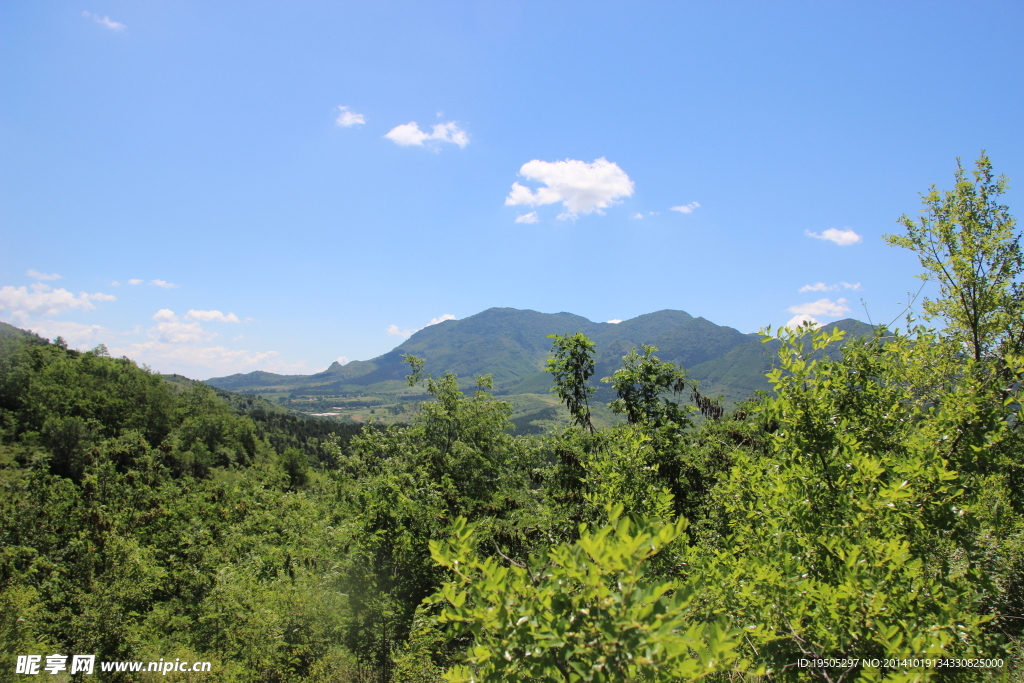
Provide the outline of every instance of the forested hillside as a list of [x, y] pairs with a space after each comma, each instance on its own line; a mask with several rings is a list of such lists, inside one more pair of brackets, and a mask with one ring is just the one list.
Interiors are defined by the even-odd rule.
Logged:
[[[358, 428], [297, 418], [254, 397], [234, 395], [179, 378], [163, 378], [98, 348], [85, 354], [11, 333], [0, 340], [0, 652], [15, 654], [89, 653], [101, 660], [189, 659], [212, 662], [211, 674], [171, 674], [187, 681], [655, 681], [1024, 680], [1024, 437], [1020, 417], [1024, 369], [1024, 263], [1011, 216], [996, 200], [1004, 188], [983, 155], [971, 180], [961, 169], [954, 191], [925, 195], [925, 213], [889, 241], [916, 253], [941, 292], [921, 307], [941, 332], [908, 320], [904, 330], [879, 327], [864, 337], [811, 326], [764, 335], [774, 361], [766, 379], [774, 390], [727, 410], [680, 366], [651, 345], [626, 348], [614, 367], [602, 368], [596, 339], [572, 327], [548, 339], [544, 366], [572, 425], [545, 435], [512, 436], [511, 402], [493, 396], [493, 379], [480, 376], [472, 389], [408, 349], [402, 374], [425, 399], [406, 425]], [[603, 372], [620, 425], [595, 426], [592, 402]], [[99, 680], [158, 681], [155, 674], [105, 673]], [[0, 680], [19, 680], [8, 656]]]
[[[582, 333], [595, 341], [596, 377], [610, 376], [620, 365], [622, 357], [645, 344], [657, 346], [661, 358], [687, 368], [690, 378], [701, 382], [703, 392], [731, 407], [761, 391], [772, 391], [765, 374], [775, 366], [778, 343], [762, 344], [760, 334], [745, 334], [680, 311], [662, 310], [617, 323], [596, 323], [569, 313], [545, 314], [537, 311], [493, 308], [461, 320], [449, 320], [421, 329], [392, 351], [369, 361], [354, 361], [343, 366], [335, 362], [326, 371], [312, 375], [278, 375], [261, 371], [209, 379], [206, 383], [223, 389], [257, 394], [304, 412], [365, 422], [369, 419], [407, 421], [412, 402], [423, 400], [422, 392], [409, 390], [404, 381], [407, 369], [402, 358], [409, 353], [426, 358], [426, 370], [437, 375], [450, 372], [460, 377], [464, 387], [472, 385], [471, 377], [490, 374], [494, 382], [493, 393], [512, 402], [518, 432], [541, 432], [567, 423], [567, 415], [546, 401], [553, 386], [551, 375], [543, 369], [550, 350], [550, 335]], [[848, 318], [826, 326], [846, 331], [848, 339], [870, 335], [872, 327]], [[615, 399], [614, 390], [608, 384], [599, 384], [594, 402], [601, 407]], [[601, 410], [601, 424], [611, 424], [606, 410]], [[836, 357], [842, 342], [828, 352]]]
[[420, 330], [390, 352], [369, 361], [354, 361], [343, 366], [335, 362], [325, 372], [310, 376], [284, 376], [258, 372], [207, 380], [212, 385], [231, 390], [256, 389], [263, 387], [337, 389], [368, 386], [392, 380], [403, 380], [407, 370], [401, 357], [406, 354], [415, 354], [427, 359], [427, 370], [435, 374], [450, 372], [465, 378], [487, 374], [493, 375], [496, 394], [521, 393], [522, 383], [537, 384], [543, 392], [551, 387], [551, 378], [543, 369], [550, 347], [548, 335], [580, 332], [595, 340], [599, 348], [599, 363], [602, 368], [614, 370], [622, 356], [631, 348], [643, 343], [659, 345], [671, 360], [691, 366], [720, 356], [737, 345], [756, 340], [731, 328], [719, 326], [681, 311], [658, 311], [616, 324], [592, 322], [583, 317], [567, 313], [550, 314], [506, 308], [493, 308], [461, 320], [447, 320]]

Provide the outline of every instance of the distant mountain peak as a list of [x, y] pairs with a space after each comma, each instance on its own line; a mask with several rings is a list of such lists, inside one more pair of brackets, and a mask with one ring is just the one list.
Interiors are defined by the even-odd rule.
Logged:
[[[396, 391], [410, 371], [401, 355], [412, 354], [426, 359], [426, 371], [436, 376], [450, 371], [465, 379], [491, 373], [498, 393], [548, 393], [552, 378], [544, 367], [553, 347], [549, 335], [581, 332], [594, 341], [597, 350], [595, 379], [613, 374], [621, 365], [623, 355], [643, 344], [657, 347], [660, 359], [682, 365], [711, 392], [738, 399], [751, 395], [755, 389], [770, 389], [764, 374], [772, 367], [771, 349], [762, 344], [759, 334], [746, 334], [679, 310], [665, 309], [636, 316], [616, 324], [596, 322], [569, 312], [549, 313], [504, 307], [493, 307], [471, 316], [424, 327], [389, 352], [369, 360], [341, 364], [335, 360], [324, 372], [306, 376], [285, 376], [259, 372], [207, 380], [210, 384], [224, 389], [241, 390], [269, 387], [277, 391], [329, 395], [375, 387], [371, 391]], [[850, 330], [853, 337], [871, 328], [857, 321], [847, 320], [829, 324]]]

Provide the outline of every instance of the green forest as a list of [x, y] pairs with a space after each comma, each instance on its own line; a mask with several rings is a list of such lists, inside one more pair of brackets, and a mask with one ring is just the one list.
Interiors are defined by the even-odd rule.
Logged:
[[[213, 663], [210, 673], [173, 673], [165, 680], [242, 682], [639, 681], [1024, 681], [1024, 437], [1020, 417], [1024, 369], [1024, 261], [1013, 217], [999, 201], [1007, 185], [983, 153], [972, 170], [957, 166], [953, 189], [926, 191], [919, 216], [902, 216], [889, 243], [915, 253], [935, 294], [918, 302], [900, 326], [876, 324], [871, 334], [848, 338], [840, 328], [764, 331], [776, 356], [765, 391], [735, 405], [718, 400], [650, 345], [630, 349], [606, 378], [594, 370], [599, 348], [581, 332], [552, 335], [547, 369], [572, 424], [540, 434], [514, 434], [511, 404], [495, 396], [488, 375], [469, 387], [453, 373], [429, 374], [423, 357], [405, 355], [409, 386], [427, 397], [404, 423], [356, 425], [299, 416], [277, 404], [152, 371], [98, 347], [85, 353], [6, 327], [0, 346], [0, 681], [36, 680], [14, 672], [15, 654], [92, 653], [99, 660], [201, 660]], [[600, 389], [622, 420], [601, 427], [593, 420], [591, 401]], [[161, 674], [107, 672], [98, 681], [156, 681]]]

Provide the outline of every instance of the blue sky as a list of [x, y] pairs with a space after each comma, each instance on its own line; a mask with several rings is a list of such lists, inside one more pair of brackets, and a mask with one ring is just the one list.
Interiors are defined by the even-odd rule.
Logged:
[[573, 312], [597, 321], [624, 319], [664, 308], [678, 309], [748, 332], [806, 315], [823, 322], [849, 317], [890, 321], [919, 284], [916, 257], [882, 243], [901, 213], [916, 214], [927, 186], [951, 187], [956, 156], [970, 165], [983, 147], [1012, 184], [1005, 203], [1018, 212], [1024, 162], [1021, 2], [882, 2], [238, 2], [77, 0], [48, 2], [10, 1], [0, 10], [0, 319], [85, 348], [101, 343], [157, 370], [203, 378], [258, 369], [309, 374], [338, 358], [367, 359], [389, 350], [413, 330], [445, 317], [463, 318], [494, 306]]

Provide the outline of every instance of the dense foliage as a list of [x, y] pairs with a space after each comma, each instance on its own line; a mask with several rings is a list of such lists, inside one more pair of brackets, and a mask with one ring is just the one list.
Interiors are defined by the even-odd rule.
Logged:
[[[653, 345], [629, 350], [604, 383], [626, 423], [598, 430], [590, 418], [596, 345], [578, 332], [555, 337], [549, 367], [575, 424], [556, 433], [513, 437], [510, 404], [492, 397], [487, 376], [468, 395], [455, 374], [426, 375], [424, 360], [408, 355], [409, 381], [429, 395], [410, 424], [355, 430], [297, 417], [257, 399], [163, 378], [124, 360], [12, 335], [0, 339], [0, 647], [4, 653], [88, 652], [106, 660], [182, 658], [213, 661], [217, 681], [411, 681], [1024, 680], [1024, 439], [1020, 418], [1024, 363], [1021, 355], [1022, 263], [1011, 216], [993, 200], [1004, 187], [983, 155], [972, 183], [959, 170], [955, 191], [925, 195], [925, 216], [890, 241], [918, 252], [927, 276], [939, 279], [940, 298], [927, 302], [924, 313], [944, 324], [940, 331], [915, 325], [848, 340], [837, 330], [783, 330], [765, 339], [777, 351], [770, 395], [757, 396], [729, 413], [703, 394], [678, 364], [658, 359]], [[998, 669], [908, 666], [904, 659], [1004, 659]], [[17, 680], [7, 660], [0, 680]]]

